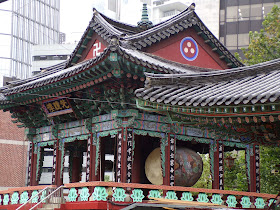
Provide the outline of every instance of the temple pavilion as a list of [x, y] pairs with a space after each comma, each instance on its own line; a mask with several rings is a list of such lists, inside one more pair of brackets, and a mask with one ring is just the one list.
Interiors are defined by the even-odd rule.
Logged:
[[174, 178], [174, 156], [176, 152], [176, 146], [183, 146], [200, 153], [209, 153], [211, 165], [212, 189], [224, 190], [224, 152], [236, 149], [245, 150], [249, 192], [260, 192], [259, 144], [279, 145], [279, 124], [280, 116], [279, 91], [280, 59], [248, 67], [239, 62], [219, 41], [208, 29], [195, 12], [195, 5], [191, 4], [186, 10], [166, 21], [153, 25], [148, 18], [146, 4], [143, 8], [143, 17], [136, 27], [110, 19], [94, 9], [92, 18], [80, 41], [68, 60], [57, 65], [42, 69], [40, 73], [30, 78], [11, 82], [1, 89], [0, 102], [1, 109], [11, 112], [15, 123], [25, 128], [30, 145], [28, 176], [28, 185], [37, 186], [42, 172], [45, 148], [53, 148], [52, 184], [58, 186], [63, 185], [63, 177], [65, 154], [69, 152], [69, 175], [70, 183], [79, 183], [81, 179], [83, 157], [86, 156], [86, 182], [104, 181], [106, 162], [105, 157], [109, 154], [113, 156], [112, 167], [115, 183], [127, 183], [150, 184], [145, 175], [144, 166], [147, 157], [155, 148], [160, 147], [161, 168], [164, 186], [176, 186]]

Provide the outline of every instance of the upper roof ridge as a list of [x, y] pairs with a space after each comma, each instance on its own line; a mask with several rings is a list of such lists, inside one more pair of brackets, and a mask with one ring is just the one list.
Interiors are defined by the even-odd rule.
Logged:
[[154, 31], [161, 30], [164, 28], [171, 26], [185, 18], [186, 16], [191, 15], [191, 17], [194, 13], [194, 10], [187, 8], [187, 9], [180, 13], [176, 15], [165, 21], [159, 23], [151, 27], [146, 30], [140, 32], [136, 34], [130, 35], [129, 34], [126, 38], [127, 40], [131, 40], [145, 36], [148, 34], [149, 34]]

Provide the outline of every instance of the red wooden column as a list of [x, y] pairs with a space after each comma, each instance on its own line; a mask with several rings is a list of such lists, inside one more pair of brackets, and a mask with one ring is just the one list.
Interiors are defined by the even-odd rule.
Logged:
[[92, 181], [92, 172], [93, 174], [92, 168], [93, 170], [92, 166], [91, 162], [92, 162], [93, 143], [92, 145], [93, 138], [93, 134], [91, 132], [90, 134], [87, 141], [87, 154], [86, 171], [86, 182], [91, 181]]
[[256, 181], [255, 179], [256, 187], [255, 192], [260, 193], [260, 183], [261, 185], [260, 180], [260, 149], [258, 145], [255, 145], [255, 173], [256, 177], [255, 175]]
[[214, 189], [218, 189], [223, 190], [224, 188], [224, 153], [224, 148], [222, 142], [217, 141], [219, 140], [214, 140], [211, 142], [210, 149], [210, 154], [211, 168], [214, 170], [211, 170], [212, 178], [212, 188]]
[[260, 166], [259, 147], [256, 145], [249, 146], [248, 144], [248, 146], [246, 149], [246, 162], [247, 170], [248, 186], [248, 190], [251, 192], [260, 192]]
[[124, 152], [126, 148], [126, 145], [124, 145], [124, 135], [125, 129], [122, 127], [120, 131], [118, 131], [116, 138], [117, 138], [116, 159], [116, 176], [115, 181], [118, 182], [122, 182], [126, 179], [125, 178], [123, 171], [126, 171], [124, 163], [124, 157], [122, 155]]
[[59, 146], [60, 142], [58, 138], [57, 138], [53, 148], [53, 162], [52, 179], [52, 184], [59, 186], [63, 184], [63, 178], [61, 172], [61, 155], [62, 157], [61, 150], [60, 151]]
[[122, 132], [123, 136], [122, 134], [121, 147], [121, 182], [126, 182], [127, 166], [127, 154], [126, 156], [127, 148], [127, 128], [122, 127], [124, 128], [122, 128]]
[[90, 181], [98, 181], [99, 179], [97, 171], [95, 171], [96, 159], [96, 145], [93, 145], [92, 143], [91, 147], [90, 162]]
[[117, 150], [116, 154], [117, 154], [116, 160], [117, 158], [116, 165], [116, 182], [126, 182], [131, 183], [132, 179], [132, 157], [133, 151], [132, 153], [133, 146], [132, 148], [133, 138], [133, 133], [132, 128], [123, 127], [122, 126], [121, 131], [118, 132], [117, 137]]
[[[63, 168], [61, 168], [62, 164], [62, 152], [58, 147], [57, 150], [57, 159], [56, 163], [57, 161], [56, 177], [56, 185], [59, 186], [63, 185]], [[59, 143], [58, 144], [59, 146]]]
[[128, 167], [124, 167], [126, 168], [125, 174], [124, 172], [125, 178], [125, 182], [130, 183], [132, 182], [132, 177], [133, 171], [132, 173], [133, 167], [133, 142], [134, 138], [133, 133], [133, 129], [131, 128], [126, 128], [126, 144], [125, 142], [126, 147], [123, 156], [125, 156], [124, 164]]
[[37, 178], [36, 176], [36, 172], [37, 158], [37, 154], [35, 152], [35, 145], [32, 141], [31, 145], [32, 143], [31, 152], [30, 150], [31, 155], [30, 162], [31, 160], [30, 169], [30, 184], [31, 186], [35, 186], [38, 185], [38, 182], [36, 178]]
[[100, 174], [101, 174], [100, 170], [100, 166], [101, 148], [101, 142], [100, 144], [101, 138], [99, 137], [99, 133], [93, 133], [92, 136], [92, 143], [91, 162], [90, 160], [91, 168], [91, 181], [100, 181], [101, 179]]
[[166, 185], [174, 186], [174, 182], [175, 178], [174, 175], [175, 169], [174, 171], [175, 157], [175, 150], [176, 146], [175, 135], [171, 133], [168, 133], [168, 139], [167, 146], [165, 146], [165, 175], [163, 179], [163, 184]]

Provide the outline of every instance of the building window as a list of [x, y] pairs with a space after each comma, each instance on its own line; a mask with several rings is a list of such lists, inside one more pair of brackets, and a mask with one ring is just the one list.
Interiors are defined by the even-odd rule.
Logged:
[[249, 33], [250, 29], [251, 31], [250, 26], [250, 21], [248, 20], [246, 21], [239, 21], [238, 26], [238, 28], [239, 26], [238, 31], [240, 34]]
[[231, 7], [227, 7], [227, 16], [226, 21], [229, 22], [233, 22], [238, 21], [238, 8], [237, 6], [233, 6]]
[[179, 13], [179, 11], [177, 10], [171, 10], [164, 12], [163, 16], [166, 17], [173, 16]]
[[271, 10], [274, 5], [274, 3], [264, 3], [263, 6], [262, 10], [263, 8], [263, 14], [264, 18], [270, 11], [271, 13]]
[[237, 34], [229, 34], [231, 35], [226, 35], [226, 44], [228, 47], [233, 46], [235, 46], [236, 48], [237, 44]]
[[33, 60], [36, 61], [43, 60], [47, 60], [47, 56], [33, 56]]
[[225, 20], [225, 10], [223, 9], [221, 10], [220, 11], [220, 22], [224, 22]]
[[250, 6], [248, 5], [242, 5], [244, 6], [239, 6], [238, 13], [238, 18], [240, 21], [244, 21], [249, 20], [250, 14]]
[[251, 7], [251, 20], [258, 20], [262, 19], [263, 15], [262, 10], [262, 4], [252, 4]]
[[220, 41], [224, 46], [224, 37], [220, 37]]
[[47, 55], [43, 55], [41, 56], [33, 56], [33, 61], [37, 61], [50, 60], [66, 60], [68, 57], [68, 55], [49, 55], [45, 56]]
[[238, 48], [241, 48], [249, 45], [249, 34], [238, 34]]

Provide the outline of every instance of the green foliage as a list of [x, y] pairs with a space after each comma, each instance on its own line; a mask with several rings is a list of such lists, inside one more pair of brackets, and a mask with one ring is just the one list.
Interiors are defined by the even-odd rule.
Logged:
[[269, 147], [261, 146], [260, 149], [260, 163], [261, 183], [261, 192], [264, 193], [277, 194], [280, 190], [280, 172], [279, 174], [280, 168], [279, 169], [280, 161], [280, 148], [278, 147]]
[[[250, 32], [250, 43], [248, 49], [242, 49], [246, 59], [242, 61], [247, 65], [251, 65], [267, 61], [274, 59], [280, 58], [280, 9], [276, 4], [272, 9], [267, 15], [262, 23], [263, 27], [259, 32]], [[280, 168], [276, 166], [280, 164], [280, 148], [274, 147], [274, 148], [262, 146], [260, 148], [260, 163], [261, 185], [261, 193], [268, 193], [277, 194], [280, 189], [280, 173], [272, 173], [280, 170]], [[241, 60], [240, 56], [236, 53], [236, 57]]]
[[233, 152], [225, 152], [224, 155], [225, 158], [229, 156], [236, 158], [234, 161], [234, 164], [232, 168], [230, 170], [226, 165], [224, 161], [224, 186], [225, 190], [229, 190], [246, 191], [248, 190], [248, 186], [246, 172], [245, 156], [245, 152], [243, 149], [242, 151], [238, 151], [237, 154], [233, 154]]
[[250, 43], [247, 49], [242, 49], [245, 57], [243, 61], [237, 53], [234, 55], [240, 60], [247, 65], [251, 65], [271, 60], [275, 59], [280, 57], [280, 9], [276, 4], [272, 9], [270, 13], [268, 13], [264, 20], [262, 24], [263, 28], [258, 32], [249, 32]]
[[[260, 163], [261, 185], [261, 193], [277, 194], [280, 189], [280, 148], [276, 147], [270, 147], [260, 146]], [[233, 166], [230, 170], [225, 164], [224, 166], [224, 186], [225, 190], [248, 191], [248, 182], [247, 178], [246, 171], [245, 150], [241, 150], [236, 153], [232, 152], [225, 152], [224, 155], [225, 158], [229, 156], [236, 158]], [[200, 154], [202, 158], [203, 162], [203, 171], [202, 175], [198, 181], [193, 187], [198, 188], [212, 189], [212, 182], [210, 174], [210, 160], [208, 154]]]
[[197, 182], [193, 187], [197, 188], [201, 188], [212, 189], [212, 180], [210, 174], [210, 159], [208, 154], [200, 154], [201, 157], [203, 161], [203, 170], [202, 174], [200, 178]]
[[107, 182], [111, 181], [110, 178], [110, 176], [109, 175], [105, 175], [104, 177], [104, 181]]

